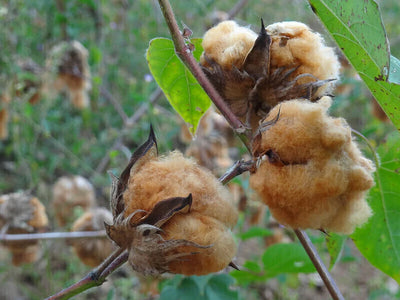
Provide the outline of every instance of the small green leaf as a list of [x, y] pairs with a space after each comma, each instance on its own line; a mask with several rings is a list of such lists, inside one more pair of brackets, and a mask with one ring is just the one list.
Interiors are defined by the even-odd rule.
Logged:
[[[375, 1], [350, 1], [332, 0], [328, 1], [324, 0], [309, 0], [313, 10], [318, 16], [331, 34], [350, 62], [354, 67], [368, 87], [378, 102], [395, 126], [400, 130], [400, 85], [387, 82], [388, 78], [397, 83], [397, 79], [393, 74], [389, 77], [389, 71], [390, 53], [385, 30], [382, 21], [378, 6]], [[396, 72], [396, 61], [390, 70]]]
[[327, 247], [330, 257], [330, 264], [329, 269], [332, 269], [333, 267], [336, 263], [341, 255], [347, 236], [334, 233], [331, 233], [325, 237]]
[[376, 185], [371, 189], [369, 197], [369, 203], [373, 211], [373, 215], [363, 227], [356, 230], [354, 234], [351, 236], [359, 250], [368, 260], [373, 265], [400, 283], [400, 181], [400, 135], [397, 133], [389, 137], [387, 143], [378, 147], [377, 151], [381, 158], [381, 162], [375, 174], [375, 179]]
[[256, 227], [252, 227], [247, 231], [238, 235], [240, 239], [245, 240], [256, 237], [260, 237], [271, 236], [272, 234], [271, 230], [265, 229], [267, 228]]
[[307, 254], [304, 249], [300, 244], [292, 243], [286, 244], [275, 244], [267, 248], [262, 257], [262, 260], [264, 264], [264, 269], [269, 277], [273, 277], [279, 274], [284, 273], [308, 273], [315, 272], [315, 268]]
[[238, 292], [230, 288], [234, 281], [232, 277], [227, 274], [218, 274], [212, 276], [208, 282], [205, 288], [205, 298], [208, 300], [234, 300], [239, 298]]
[[168, 299], [184, 300], [188, 299], [195, 300], [204, 300], [204, 297], [200, 295], [200, 292], [197, 285], [196, 284], [190, 277], [186, 277], [181, 280], [178, 286], [174, 287], [175, 286], [169, 285], [165, 286], [162, 290], [159, 299], [162, 300], [170, 300]]
[[230, 272], [230, 274], [231, 276], [236, 279], [237, 282], [242, 285], [246, 285], [250, 283], [260, 281], [265, 281], [269, 279], [264, 275], [257, 274], [243, 270], [237, 271], [239, 270], [234, 270]]
[[391, 55], [390, 58], [390, 65], [389, 76], [388, 81], [392, 83], [399, 84], [400, 84], [400, 60], [397, 58]]
[[[156, 38], [151, 41], [146, 56], [150, 70], [156, 81], [163, 91], [172, 106], [189, 126], [190, 131], [195, 134], [200, 119], [212, 103], [208, 96], [188, 69], [184, 65], [175, 53], [175, 49], [172, 41], [165, 38]], [[195, 47], [193, 55], [198, 60], [202, 52], [201, 39], [192, 39], [191, 41]]]
[[254, 261], [247, 261], [243, 264], [243, 268], [244, 268], [252, 272], [257, 273], [261, 272], [262, 270], [260, 264]]

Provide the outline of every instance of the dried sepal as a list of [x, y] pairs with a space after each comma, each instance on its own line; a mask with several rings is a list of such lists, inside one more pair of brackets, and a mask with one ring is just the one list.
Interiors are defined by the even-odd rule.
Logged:
[[[162, 273], [170, 271], [168, 265], [172, 262], [194, 254], [196, 248], [209, 248], [211, 245], [204, 246], [184, 239], [176, 239], [166, 240], [161, 236], [162, 231], [161, 226], [177, 213], [184, 213], [189, 211], [192, 201], [192, 194], [185, 198], [177, 197], [163, 200], [157, 203], [152, 211], [137, 210], [129, 215], [126, 219], [122, 213], [115, 219], [113, 225], [105, 224], [108, 236], [113, 240], [121, 247], [129, 249], [129, 261], [134, 270], [144, 275], [158, 275]], [[177, 248], [182, 246], [194, 248], [192, 252], [177, 252]]]
[[122, 200], [122, 195], [126, 189], [131, 172], [134, 172], [139, 169], [141, 165], [142, 165], [149, 160], [157, 156], [158, 152], [156, 138], [152, 126], [150, 126], [150, 133], [148, 138], [146, 142], [139, 147], [131, 156], [130, 160], [126, 168], [124, 169], [119, 178], [118, 178], [111, 173], [110, 174], [112, 178], [111, 199], [111, 208], [114, 218], [124, 211], [124, 204]]

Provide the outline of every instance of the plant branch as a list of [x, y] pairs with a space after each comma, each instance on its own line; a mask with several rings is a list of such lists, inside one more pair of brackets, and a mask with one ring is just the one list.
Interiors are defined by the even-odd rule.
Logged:
[[168, 0], [158, 0], [161, 9], [168, 27], [170, 31], [177, 55], [191, 72], [215, 105], [231, 126], [248, 149], [250, 150], [251, 131], [245, 127], [232, 111], [208, 79], [198, 63], [195, 59], [189, 47], [186, 43], [180, 31], [171, 6]]
[[344, 299], [334, 280], [331, 276], [325, 265], [323, 264], [322, 260], [318, 254], [318, 253], [307, 234], [305, 231], [294, 229], [294, 231], [307, 253], [318, 272], [320, 276], [328, 290], [330, 294], [334, 300], [344, 300]]
[[11, 241], [32, 240], [38, 240], [61, 239], [67, 239], [90, 238], [97, 238], [106, 237], [106, 233], [104, 229], [99, 231], [87, 231], [65, 232], [53, 232], [39, 233], [17, 234], [0, 234], [0, 241]]
[[243, 8], [247, 3], [250, 0], [239, 0], [235, 5], [228, 13], [228, 19], [233, 19]]
[[110, 160], [110, 152], [115, 149], [119, 148], [122, 143], [124, 135], [125, 135], [127, 130], [133, 127], [144, 115], [147, 111], [149, 107], [148, 103], [154, 104], [163, 94], [161, 89], [157, 88], [149, 97], [149, 102], [144, 103], [137, 109], [133, 115], [128, 118], [124, 119], [124, 128], [123, 128], [111, 147], [106, 154], [102, 159], [98, 165], [96, 169], [96, 173], [103, 173], [106, 168]]
[[107, 276], [109, 275], [128, 260], [128, 252], [124, 249], [119, 248], [115, 251], [100, 265], [76, 283], [49, 297], [45, 300], [51, 300], [68, 299], [92, 287], [99, 286], [105, 281]]

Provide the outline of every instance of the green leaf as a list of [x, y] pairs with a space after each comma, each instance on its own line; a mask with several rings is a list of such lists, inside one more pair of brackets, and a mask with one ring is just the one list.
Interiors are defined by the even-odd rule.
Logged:
[[389, 76], [388, 81], [392, 83], [399, 84], [400, 84], [400, 60], [397, 58], [391, 55], [390, 58], [390, 65]]
[[[349, 1], [333, 0], [329, 1], [317, 0], [309, 0], [313, 10], [319, 17], [338, 44], [350, 62], [355, 68], [374, 96], [380, 105], [396, 127], [400, 130], [400, 85], [387, 82], [389, 75], [389, 70], [390, 54], [385, 29], [382, 22], [378, 6], [375, 1]], [[395, 71], [397, 66], [393, 65], [391, 70]], [[389, 77], [395, 82], [394, 74]]]
[[300, 244], [292, 243], [286, 244], [275, 244], [267, 248], [262, 257], [262, 260], [264, 264], [264, 269], [269, 277], [273, 277], [279, 274], [284, 273], [308, 273], [315, 272], [315, 268], [307, 254], [304, 249]]
[[260, 264], [254, 261], [247, 261], [243, 264], [243, 268], [255, 273], [259, 273], [263, 270], [262, 269], [260, 265]]
[[[172, 41], [164, 38], [157, 38], [150, 41], [146, 56], [150, 70], [156, 81], [163, 91], [172, 106], [189, 126], [190, 131], [195, 134], [200, 119], [210, 106], [211, 102], [208, 96], [188, 69], [184, 65], [175, 53], [175, 49]], [[202, 52], [201, 39], [193, 39], [190, 41], [194, 44], [195, 48], [193, 53], [194, 57], [198, 60]]]
[[175, 286], [169, 285], [165, 286], [162, 290], [159, 299], [162, 300], [170, 300], [168, 299], [184, 300], [188, 299], [195, 300], [204, 300], [204, 297], [201, 296], [198, 287], [194, 281], [189, 277], [186, 277], [181, 280], [178, 286], [174, 287]]
[[328, 233], [330, 234], [326, 236], [326, 243], [327, 247], [330, 257], [330, 264], [329, 269], [332, 269], [333, 267], [336, 263], [341, 255], [347, 236], [334, 233]]
[[363, 227], [356, 230], [354, 234], [351, 236], [359, 250], [368, 260], [373, 265], [400, 283], [400, 135], [397, 133], [389, 137], [387, 143], [378, 147], [377, 151], [381, 158], [381, 162], [375, 174], [375, 179], [376, 185], [371, 189], [369, 197], [369, 203], [373, 211], [373, 215]]
[[261, 281], [265, 281], [269, 278], [264, 275], [257, 274], [243, 270], [237, 271], [239, 270], [234, 270], [230, 272], [230, 275], [234, 278], [235, 278], [238, 283], [238, 284], [245, 285], [249, 284], [253, 282]]
[[246, 232], [242, 233], [239, 234], [240, 239], [245, 240], [256, 237], [260, 237], [271, 236], [272, 234], [271, 230], [265, 228], [257, 227], [250, 227]]
[[233, 278], [227, 274], [217, 274], [210, 278], [205, 288], [205, 298], [208, 300], [231, 300], [240, 299], [237, 291], [230, 289], [230, 287], [234, 282]]
[[181, 277], [178, 279], [172, 279], [164, 283], [159, 300], [170, 299], [182, 299], [201, 300], [238, 299], [238, 293], [230, 288], [230, 287], [234, 282], [233, 278], [227, 274], [210, 274], [212, 275], [200, 276]]

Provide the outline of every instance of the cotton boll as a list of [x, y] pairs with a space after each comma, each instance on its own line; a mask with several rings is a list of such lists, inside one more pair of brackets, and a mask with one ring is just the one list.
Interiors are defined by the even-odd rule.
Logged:
[[251, 175], [250, 182], [252, 188], [256, 190], [264, 203], [268, 205], [274, 217], [283, 224], [295, 228], [304, 228], [323, 229], [348, 234], [354, 231], [355, 227], [360, 226], [367, 221], [371, 213], [365, 198], [367, 192], [374, 184], [372, 174], [374, 170], [372, 162], [363, 157], [355, 142], [351, 138], [350, 128], [343, 119], [330, 117], [327, 113], [327, 104], [331, 103], [327, 96], [315, 103], [303, 100], [295, 100], [287, 101], [272, 110], [265, 121], [272, 121], [280, 109], [280, 115], [276, 122], [260, 132], [257, 138], [262, 140], [254, 144], [256, 153], [264, 157], [257, 171]]
[[[44, 205], [35, 197], [26, 192], [19, 192], [0, 196], [0, 229], [5, 227], [7, 227], [6, 234], [15, 234], [36, 233], [45, 230], [48, 223], [48, 219], [46, 214]], [[22, 264], [35, 262], [39, 257], [39, 253], [40, 249], [37, 240], [29, 241], [30, 240], [20, 241], [7, 241], [3, 243], [12, 253], [12, 261], [13, 265], [18, 266]]]
[[134, 152], [128, 165], [118, 178], [114, 178], [111, 202], [114, 219], [112, 225], [106, 225], [107, 234], [118, 246], [128, 249], [129, 253], [128, 260], [134, 270], [144, 275], [158, 275], [165, 272], [179, 273], [187, 275], [200, 275], [218, 271], [228, 266], [236, 252], [236, 247], [230, 230], [237, 221], [238, 213], [226, 188], [215, 178], [211, 172], [199, 166], [191, 159], [185, 158], [179, 151], [174, 151], [164, 156], [158, 156], [154, 132], [151, 131], [149, 139]]
[[55, 183], [52, 190], [53, 196], [52, 203], [59, 226], [65, 226], [72, 223], [73, 213], [73, 209], [80, 206], [84, 211], [96, 205], [95, 192], [93, 186], [87, 179], [81, 176], [62, 176]]
[[[81, 261], [88, 266], [95, 267], [105, 260], [116, 248], [108, 238], [92, 238], [90, 239], [81, 239], [71, 242], [74, 251]], [[104, 230], [104, 222], [111, 223], [112, 221], [112, 216], [111, 212], [103, 208], [98, 208], [87, 211], [74, 222], [72, 226], [72, 231], [97, 231]]]
[[[266, 27], [266, 31], [271, 37], [272, 41], [270, 51], [271, 61], [271, 72], [282, 67], [293, 66], [299, 66], [291, 75], [290, 78], [293, 79], [302, 74], [311, 74], [313, 77], [308, 76], [298, 79], [297, 84], [302, 84], [316, 80], [338, 79], [339, 75], [340, 63], [337, 56], [334, 52], [333, 48], [326, 46], [320, 34], [311, 31], [309, 27], [303, 23], [291, 21], [292, 22], [280, 22], [272, 24]], [[333, 82], [324, 85], [313, 95], [313, 100], [323, 95], [331, 92], [333, 88]]]

